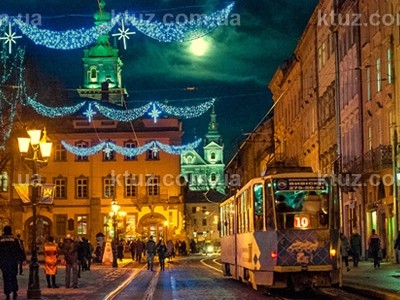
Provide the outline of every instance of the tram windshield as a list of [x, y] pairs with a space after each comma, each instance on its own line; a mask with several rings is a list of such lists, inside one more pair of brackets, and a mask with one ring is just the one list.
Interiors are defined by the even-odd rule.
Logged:
[[278, 229], [319, 229], [328, 228], [328, 201], [329, 197], [327, 183], [323, 178], [303, 178], [293, 179], [295, 178], [285, 179], [274, 179], [273, 186], [275, 210]]

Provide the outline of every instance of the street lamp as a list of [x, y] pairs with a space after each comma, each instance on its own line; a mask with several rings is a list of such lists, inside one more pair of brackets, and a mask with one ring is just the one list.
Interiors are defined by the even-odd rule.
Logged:
[[[19, 150], [22, 155], [28, 153], [30, 146], [32, 147], [33, 157], [29, 158], [24, 157], [25, 160], [32, 161], [32, 168], [33, 172], [32, 179], [33, 186], [32, 191], [32, 209], [33, 217], [32, 215], [33, 223], [32, 248], [32, 253], [29, 268], [29, 278], [27, 294], [28, 299], [41, 299], [41, 293], [39, 279], [39, 266], [37, 256], [37, 214], [36, 207], [38, 203], [40, 195], [40, 185], [38, 171], [38, 163], [46, 163], [51, 154], [52, 143], [48, 139], [46, 130], [44, 127], [43, 136], [41, 130], [27, 130], [29, 138], [22, 137], [18, 139]], [[41, 154], [41, 159], [39, 159], [39, 149]]]
[[[115, 249], [114, 251], [116, 252], [118, 248], [118, 243], [119, 239], [118, 234], [118, 222], [120, 217], [122, 218], [126, 216], [126, 212], [122, 211], [118, 211], [120, 210], [120, 206], [116, 200], [115, 201], [115, 197], [111, 203], [111, 210], [109, 214], [111, 218], [113, 226], [114, 234], [114, 245]], [[117, 256], [116, 254], [114, 258], [113, 256], [113, 267], [118, 267], [117, 260]]]

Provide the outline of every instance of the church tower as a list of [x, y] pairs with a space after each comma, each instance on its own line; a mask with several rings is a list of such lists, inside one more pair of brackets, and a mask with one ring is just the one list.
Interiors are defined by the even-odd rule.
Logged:
[[[124, 98], [127, 93], [125, 89], [122, 86], [122, 82], [121, 73], [123, 64], [118, 53], [118, 49], [112, 46], [109, 39], [110, 37], [108, 33], [100, 35], [95, 44], [84, 50], [83, 65], [84, 72], [83, 77], [84, 79], [83, 88], [76, 89], [82, 98], [90, 98], [123, 106], [124, 102]], [[99, 0], [99, 10], [94, 15], [95, 25], [98, 26], [111, 20], [111, 13], [105, 10], [105, 6], [106, 4], [104, 0]]]
[[203, 147], [204, 151], [204, 157], [207, 163], [212, 164], [223, 164], [223, 145], [221, 136], [218, 131], [218, 124], [216, 120], [217, 116], [215, 112], [215, 108], [213, 105], [212, 110], [210, 117], [210, 122], [208, 127], [208, 131], [205, 138], [205, 146]]

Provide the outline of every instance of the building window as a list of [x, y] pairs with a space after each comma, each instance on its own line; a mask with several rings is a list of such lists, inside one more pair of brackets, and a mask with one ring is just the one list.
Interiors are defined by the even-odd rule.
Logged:
[[61, 144], [57, 144], [55, 147], [54, 158], [55, 161], [67, 161], [67, 154], [66, 150]]
[[76, 178], [75, 183], [76, 181], [76, 198], [80, 199], [84, 198], [88, 198], [88, 179], [89, 178], [81, 176], [83, 177]]
[[[88, 148], [88, 143], [83, 141], [80, 141], [75, 143], [75, 146], [79, 148]], [[88, 161], [88, 156], [78, 155], [76, 157], [76, 161]]]
[[196, 213], [197, 211], [196, 207], [192, 207], [192, 213]]
[[155, 151], [155, 149], [149, 149], [148, 151], [147, 149], [147, 154], [146, 159], [149, 160], [159, 160], [159, 151]]
[[78, 215], [77, 218], [77, 234], [80, 235], [87, 235], [88, 231], [88, 216], [86, 215]]
[[207, 211], [207, 207], [203, 206], [205, 207], [202, 207], [202, 213], [206, 213]]
[[115, 151], [112, 150], [108, 148], [106, 148], [104, 152], [103, 150], [103, 161], [115, 161]]
[[137, 195], [137, 181], [135, 176], [133, 175], [129, 176], [128, 175], [125, 179], [125, 197], [136, 197]]
[[[131, 141], [128, 141], [124, 143], [125, 148], [132, 149], [132, 150], [136, 148], [137, 148], [137, 144], [135, 142]], [[127, 160], [136, 160], [137, 158], [137, 156], [135, 155], [125, 155], [124, 159]]]
[[212, 152], [211, 155], [211, 160], [215, 160], [216, 159], [216, 155], [215, 152]]
[[67, 198], [67, 182], [66, 178], [60, 176], [60, 177], [54, 179], [55, 189], [54, 198], [57, 199], [63, 199]]
[[110, 176], [103, 178], [103, 198], [113, 198], [115, 195], [115, 189], [114, 178], [113, 178]]
[[203, 226], [207, 226], [207, 219], [202, 219], [202, 224]]
[[368, 145], [368, 150], [370, 150], [371, 152], [372, 148], [372, 128], [370, 127], [368, 127], [368, 141], [367, 139]]
[[376, 61], [376, 73], [377, 87], [377, 91], [380, 92], [382, 88], [382, 84], [381, 71], [381, 60], [379, 57]]
[[56, 235], [61, 236], [65, 236], [66, 234], [66, 233], [67, 215], [62, 215], [57, 214], [56, 216], [55, 214], [56, 231]]
[[89, 71], [90, 75], [89, 73], [90, 76], [89, 81], [92, 82], [96, 82], [98, 81], [97, 76], [98, 73], [97, 72], [96, 66], [95, 68], [94, 66], [90, 68], [90, 73]]
[[216, 174], [215, 173], [211, 173], [210, 180], [213, 182], [217, 181], [216, 180]]
[[387, 83], [390, 84], [392, 83], [392, 60], [391, 49], [390, 47], [387, 51]]
[[146, 182], [147, 190], [147, 195], [150, 196], [155, 196], [159, 195], [160, 181], [159, 177], [157, 176], [151, 175], [153, 176], [147, 176]]

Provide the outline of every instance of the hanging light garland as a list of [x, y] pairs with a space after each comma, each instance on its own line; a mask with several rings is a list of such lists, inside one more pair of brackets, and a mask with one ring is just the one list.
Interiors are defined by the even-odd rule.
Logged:
[[158, 149], [170, 154], [177, 155], [181, 155], [185, 151], [192, 150], [198, 147], [201, 142], [201, 138], [195, 141], [186, 145], [173, 146], [156, 141], [152, 141], [142, 146], [133, 148], [121, 147], [110, 141], [100, 143], [92, 147], [87, 148], [83, 147], [73, 146], [64, 141], [61, 141], [62, 146], [68, 151], [73, 154], [79, 156], [90, 156], [95, 154], [102, 150], [106, 149], [110, 149], [125, 156], [137, 156], [147, 151], [147, 150], [158, 151]]
[[96, 26], [74, 30], [56, 31], [45, 29], [41, 29], [34, 25], [29, 24], [14, 17], [0, 16], [0, 24], [9, 24], [9, 32], [0, 38], [5, 40], [5, 43], [9, 43], [10, 50], [11, 52], [11, 43], [16, 43], [14, 39], [21, 38], [11, 31], [11, 26], [16, 26], [22, 33], [36, 44], [49, 48], [63, 50], [69, 50], [81, 48], [91, 45], [103, 34], [107, 34], [114, 28], [117, 23], [123, 24], [123, 28], [119, 29], [118, 36], [123, 39], [125, 49], [126, 47], [126, 39], [130, 39], [128, 35], [133, 33], [124, 25], [131, 24], [138, 31], [152, 38], [162, 42], [172, 42], [176, 41], [181, 42], [193, 40], [201, 37], [211, 32], [224, 22], [231, 12], [234, 6], [233, 2], [225, 8], [213, 13], [209, 16], [203, 15], [193, 20], [185, 22], [170, 22], [170, 23], [146, 20], [135, 17], [127, 13], [119, 13], [109, 21]]
[[106, 106], [99, 102], [84, 101], [72, 106], [62, 107], [50, 107], [37, 102], [33, 97], [27, 97], [26, 105], [31, 106], [35, 111], [44, 116], [54, 118], [69, 115], [75, 113], [88, 103], [88, 108], [83, 113], [87, 118], [90, 123], [96, 113], [93, 108], [92, 104], [104, 116], [115, 121], [128, 122], [143, 116], [147, 113], [154, 119], [154, 123], [156, 123], [158, 118], [162, 113], [176, 116], [185, 119], [195, 118], [200, 116], [210, 109], [217, 99], [214, 98], [199, 105], [186, 107], [176, 107], [161, 103], [157, 101], [154, 101], [135, 109], [128, 109], [124, 110], [117, 108], [113, 108]]

